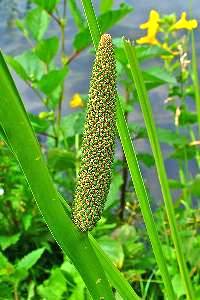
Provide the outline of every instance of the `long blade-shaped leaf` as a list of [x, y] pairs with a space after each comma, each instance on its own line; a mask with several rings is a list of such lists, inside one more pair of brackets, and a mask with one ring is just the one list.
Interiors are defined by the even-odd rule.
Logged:
[[157, 134], [150, 103], [140, 68], [137, 60], [135, 48], [131, 45], [130, 41], [124, 40], [124, 44], [125, 50], [130, 66], [132, 76], [134, 81], [138, 96], [144, 119], [152, 150], [155, 160], [158, 175], [165, 204], [166, 209], [170, 227], [173, 241], [175, 246], [177, 258], [182, 278], [185, 288], [188, 299], [194, 299], [193, 291], [185, 260], [181, 246], [182, 244], [179, 234], [172, 200], [169, 187], [163, 159]]
[[18, 92], [15, 86], [2, 55], [0, 53], [0, 72], [1, 76], [0, 89], [0, 123], [7, 140], [25, 175], [32, 192], [48, 226], [54, 237], [61, 247], [70, 258], [80, 273], [94, 300], [103, 297], [106, 299], [113, 299], [112, 292], [102, 267], [88, 239], [87, 234], [82, 234], [76, 229], [71, 220], [64, 211], [57, 192], [54, 186], [43, 158], [41, 152], [39, 145], [35, 137]]

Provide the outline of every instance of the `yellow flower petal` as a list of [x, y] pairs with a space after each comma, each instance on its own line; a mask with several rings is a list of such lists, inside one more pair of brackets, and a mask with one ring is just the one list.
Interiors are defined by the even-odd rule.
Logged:
[[147, 35], [137, 40], [137, 43], [140, 44], [150, 44], [154, 45], [159, 44], [158, 40], [156, 39], [156, 35], [159, 30], [159, 23], [160, 17], [158, 12], [154, 10], [151, 10], [149, 16], [149, 18], [147, 22], [140, 25], [140, 28], [143, 29], [147, 29]]
[[159, 43], [159, 41], [153, 36], [147, 36], [149, 35], [142, 37], [139, 39], [135, 41], [139, 44], [145, 44], [158, 45]]
[[188, 20], [185, 18], [187, 17], [186, 12], [183, 12], [181, 15], [180, 21], [179, 19], [172, 27], [172, 29], [177, 30], [184, 29], [191, 30], [197, 28], [198, 24], [197, 20], [196, 19]]
[[158, 24], [158, 23], [160, 19], [159, 13], [157, 11], [153, 10], [152, 9], [149, 15], [149, 18], [147, 22], [140, 25], [140, 29], [147, 29], [153, 25], [155, 24], [153, 23], [157, 24]]
[[71, 108], [76, 108], [83, 107], [84, 105], [82, 98], [81, 99], [80, 94], [77, 93], [73, 95], [70, 101], [70, 103], [69, 103]]

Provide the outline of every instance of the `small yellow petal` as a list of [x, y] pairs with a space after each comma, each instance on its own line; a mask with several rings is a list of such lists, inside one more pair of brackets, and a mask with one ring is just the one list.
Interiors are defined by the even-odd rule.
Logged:
[[179, 19], [172, 27], [172, 29], [177, 30], [184, 29], [191, 30], [197, 28], [198, 24], [197, 20], [196, 19], [188, 20], [185, 18], [187, 17], [186, 12], [183, 12], [181, 15], [180, 21]]
[[80, 94], [77, 93], [73, 95], [70, 101], [70, 103], [69, 103], [71, 108], [76, 108], [83, 107], [84, 105], [82, 98], [81, 99]]
[[147, 36], [149, 35], [142, 37], [139, 39], [135, 41], [139, 44], [145, 44], [158, 45], [159, 43], [157, 39], [153, 36]]

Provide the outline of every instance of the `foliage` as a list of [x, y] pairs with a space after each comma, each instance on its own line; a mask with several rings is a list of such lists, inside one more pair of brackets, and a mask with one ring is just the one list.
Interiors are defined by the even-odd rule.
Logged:
[[[142, 72], [147, 91], [164, 86], [168, 95], [163, 101], [163, 113], [170, 118], [167, 128], [161, 128], [158, 123], [157, 136], [164, 149], [168, 149], [165, 159], [166, 166], [172, 162], [174, 166], [173, 178], [168, 177], [168, 183], [173, 196], [175, 213], [180, 235], [183, 241], [182, 248], [186, 260], [196, 299], [200, 298], [200, 266], [199, 253], [200, 247], [199, 228], [200, 212], [197, 200], [200, 194], [198, 173], [200, 164], [199, 137], [197, 130], [198, 120], [197, 110], [192, 111], [193, 102], [198, 104], [198, 76], [195, 63], [194, 36], [192, 57], [188, 57], [191, 50], [191, 27], [196, 24], [193, 20], [185, 20], [183, 15], [177, 22], [175, 14], [163, 16], [154, 11], [147, 23], [141, 25], [144, 30], [146, 25], [148, 39], [141, 40], [135, 48], [137, 57], [142, 65]], [[72, 42], [73, 52], [67, 55], [65, 44], [65, 34], [67, 26], [66, 15], [67, 3], [56, 0], [47, 1], [34, 0], [24, 19], [16, 22], [19, 29], [30, 44], [30, 48], [14, 57], [6, 56], [7, 63], [30, 88], [44, 107], [36, 114], [29, 112], [29, 119], [39, 139], [41, 148], [45, 155], [47, 164], [57, 188], [70, 205], [72, 201], [80, 162], [80, 147], [82, 140], [82, 131], [87, 101], [87, 96], [75, 94], [69, 105], [75, 111], [67, 115], [62, 115], [62, 108], [65, 100], [70, 100], [64, 89], [71, 68], [71, 64], [92, 42], [87, 24], [77, 1], [69, 1], [69, 9], [77, 29]], [[62, 253], [45, 224], [31, 193], [15, 160], [5, 143], [6, 138], [0, 126], [1, 138], [0, 144], [0, 299], [91, 299], [81, 277], [68, 257]], [[161, 275], [155, 260], [139, 207], [136, 192], [129, 177], [125, 157], [116, 153], [113, 169], [113, 178], [103, 217], [92, 231], [93, 235], [118, 269], [122, 272], [137, 293], [144, 299], [167, 299]], [[124, 50], [123, 41], [119, 38], [114, 38], [115, 51], [117, 62], [117, 73], [120, 90], [119, 96], [124, 110], [131, 136], [136, 145], [148, 141], [148, 135], [143, 123], [135, 123], [134, 112], [138, 107], [138, 97], [131, 78], [130, 66]], [[155, 208], [154, 215], [158, 232], [168, 267], [168, 270], [177, 299], [185, 299], [186, 295], [179, 273], [175, 250], [172, 243], [170, 230], [166, 214], [161, 203], [147, 182], [148, 196]], [[100, 2], [98, 21], [103, 32], [110, 29], [128, 14], [132, 12], [132, 8], [124, 4], [113, 10], [113, 1], [101, 1]], [[147, 153], [138, 146], [137, 156], [143, 171], [153, 172], [155, 160], [151, 153]], [[60, 33], [51, 35], [50, 25], [54, 21]], [[115, 292], [116, 299], [120, 299], [119, 292]], [[156, 63], [156, 67], [148, 67]]]

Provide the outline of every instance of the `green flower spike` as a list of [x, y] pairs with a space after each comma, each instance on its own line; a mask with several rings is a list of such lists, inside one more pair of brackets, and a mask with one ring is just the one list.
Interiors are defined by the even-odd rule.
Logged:
[[72, 219], [75, 225], [82, 231], [92, 230], [101, 216], [109, 190], [111, 180], [115, 141], [116, 129], [116, 74], [114, 53], [111, 36], [108, 34], [103, 34], [100, 41], [96, 55], [96, 59], [93, 68], [90, 84], [88, 108], [84, 127], [83, 140], [81, 150], [81, 159], [80, 170], [76, 187], [75, 196], [72, 207]]

